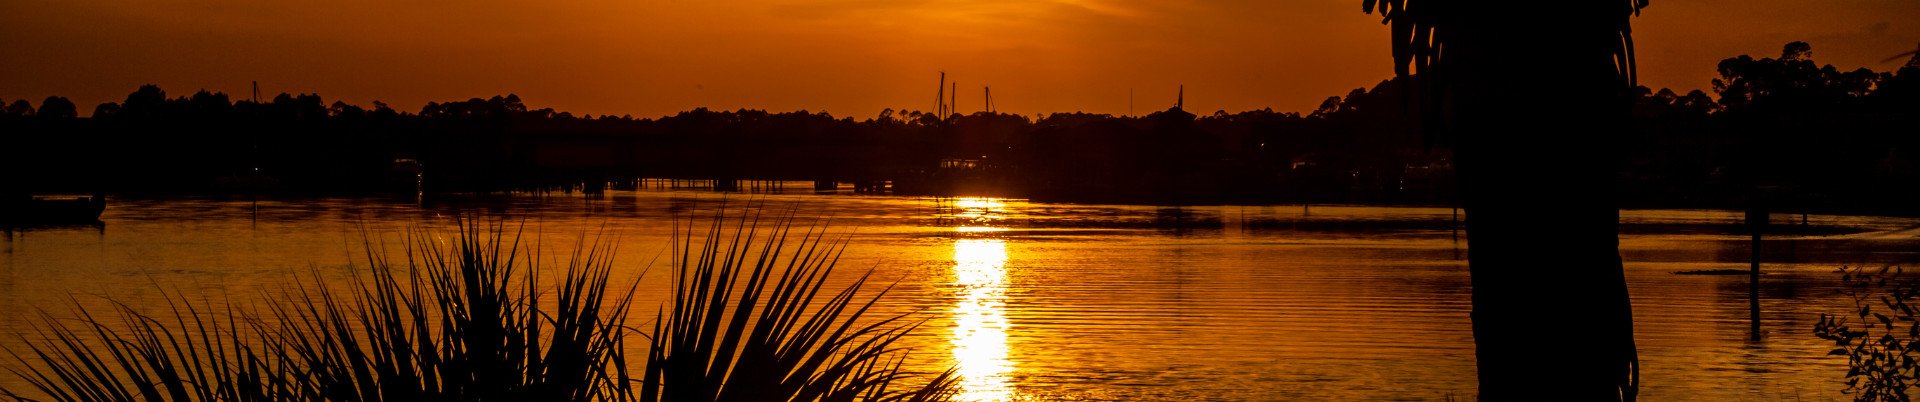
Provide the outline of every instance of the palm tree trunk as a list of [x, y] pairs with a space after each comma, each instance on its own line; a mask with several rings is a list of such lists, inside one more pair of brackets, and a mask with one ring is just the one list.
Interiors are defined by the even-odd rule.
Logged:
[[[1466, 5], [1446, 34], [1443, 65], [1456, 147], [1470, 249], [1469, 259], [1473, 290], [1473, 320], [1481, 400], [1632, 400], [1637, 384], [1630, 304], [1618, 250], [1618, 210], [1613, 195], [1615, 143], [1626, 117], [1625, 87], [1613, 56], [1620, 37], [1612, 3], [1588, 1], [1515, 9], [1497, 4]], [[1552, 18], [1514, 18], [1516, 11]]]

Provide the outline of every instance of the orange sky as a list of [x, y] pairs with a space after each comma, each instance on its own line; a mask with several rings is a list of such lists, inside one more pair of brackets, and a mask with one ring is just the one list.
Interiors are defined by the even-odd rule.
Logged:
[[[577, 0], [519, 1], [0, 0], [0, 98], [38, 100], [52, 94], [70, 96], [86, 111], [99, 102], [118, 101], [140, 84], [155, 82], [177, 97], [202, 88], [243, 96], [254, 79], [266, 93], [309, 92], [362, 105], [378, 99], [412, 112], [425, 102], [517, 93], [531, 105], [581, 113], [656, 116], [696, 107], [826, 110], [840, 116], [871, 117], [884, 108], [931, 109], [939, 69], [961, 84], [960, 112], [980, 109], [980, 84], [992, 84], [1000, 111], [1028, 114], [1063, 111], [1127, 113], [1130, 87], [1140, 114], [1171, 105], [1177, 85], [1185, 84], [1189, 111], [1310, 110], [1321, 100], [1392, 76], [1383, 28], [1353, 0], [1114, 1], [1110, 0]], [[1920, 44], [1920, 2], [1904, 0], [1657, 0], [1636, 23], [1644, 85], [1681, 89], [1706, 88], [1717, 60], [1742, 53], [1772, 56], [1789, 40], [1808, 40], [1821, 63], [1888, 70], [1894, 65], [1877, 61]]]

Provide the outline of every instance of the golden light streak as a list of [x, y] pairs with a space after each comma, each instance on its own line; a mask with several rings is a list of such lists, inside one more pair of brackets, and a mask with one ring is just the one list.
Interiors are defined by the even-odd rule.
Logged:
[[1006, 231], [1005, 228], [974, 226], [961, 226], [954, 228], [954, 231], [960, 233], [974, 234], [979, 233], [993, 233]]
[[956, 207], [971, 210], [989, 210], [1001, 208], [1005, 206], [1004, 202], [998, 199], [981, 197], [972, 197], [970, 198], [961, 198], [954, 201]]
[[979, 232], [988, 230], [971, 230], [967, 228], [985, 228], [1004, 218], [1005, 202], [999, 199], [980, 197], [954, 199], [951, 208], [950, 217], [962, 226], [956, 230], [962, 232]]
[[1013, 399], [1007, 376], [1014, 368], [1008, 357], [1007, 331], [1009, 323], [1005, 313], [1007, 252], [1005, 241], [1000, 239], [960, 239], [954, 243], [954, 283], [958, 298], [952, 311], [954, 325], [951, 339], [953, 356], [962, 379], [960, 401], [1005, 401]]

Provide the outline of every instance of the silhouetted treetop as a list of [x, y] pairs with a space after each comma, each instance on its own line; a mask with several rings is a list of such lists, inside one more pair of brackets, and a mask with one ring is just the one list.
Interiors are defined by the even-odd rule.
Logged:
[[1718, 63], [1717, 70], [1720, 76], [1712, 81], [1713, 89], [1720, 95], [1719, 103], [1732, 110], [1753, 105], [1767, 99], [1787, 105], [1836, 104], [1866, 96], [1882, 81], [1891, 78], [1891, 74], [1877, 73], [1865, 68], [1842, 72], [1831, 65], [1819, 66], [1813, 60], [1811, 46], [1804, 42], [1793, 42], [1784, 46], [1780, 57], [1755, 59], [1747, 55], [1725, 59]]
[[1795, 41], [1784, 45], [1781, 58], [1782, 60], [1805, 61], [1810, 61], [1812, 56], [1812, 49], [1809, 43], [1801, 41]]
[[89, 116], [96, 119], [110, 119], [119, 117], [122, 108], [119, 104], [111, 102], [106, 102], [96, 106], [93, 111]]
[[428, 102], [419, 113], [423, 116], [434, 117], [477, 118], [487, 117], [496, 118], [506, 117], [511, 114], [528, 112], [527, 108], [516, 94], [510, 94], [504, 97], [498, 95], [488, 99], [474, 98], [465, 101], [441, 103]]
[[55, 96], [49, 96], [43, 102], [37, 113], [43, 118], [62, 119], [70, 119], [78, 117], [78, 113], [76, 105], [65, 97]]
[[21, 100], [17, 100], [8, 105], [4, 110], [5, 114], [12, 116], [33, 116], [36, 111], [32, 105], [22, 98]]
[[233, 107], [233, 103], [225, 93], [210, 92], [203, 89], [197, 92], [188, 99], [189, 104], [191, 109], [197, 113], [208, 114], [214, 114], [230, 112]]
[[120, 116], [147, 117], [161, 114], [167, 100], [165, 91], [156, 85], [148, 84], [140, 87], [134, 92], [129, 94], [120, 106]]

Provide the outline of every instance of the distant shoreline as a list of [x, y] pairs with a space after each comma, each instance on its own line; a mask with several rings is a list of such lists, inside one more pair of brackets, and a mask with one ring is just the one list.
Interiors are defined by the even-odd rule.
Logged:
[[[773, 194], [795, 196], [857, 196], [946, 199], [961, 198], [984, 198], [1014, 200], [1045, 204], [1178, 207], [1226, 206], [1269, 207], [1381, 207], [1404, 208], [1457, 208], [1455, 204], [1434, 202], [1405, 202], [1350, 200], [1308, 201], [1281, 198], [1250, 200], [1189, 200], [1182, 202], [1145, 202], [1123, 199], [1039, 199], [1006, 194], [919, 194], [884, 192], [862, 193], [843, 191], [822, 192], [795, 186], [781, 191], [715, 191], [709, 188], [653, 189], [611, 189], [611, 191], [660, 192], [678, 192], [719, 196]], [[151, 200], [184, 199], [245, 200], [254, 198], [280, 200], [343, 198], [382, 199], [413, 202], [424, 202], [448, 200], [480, 200], [507, 197], [555, 197], [596, 198], [592, 192], [554, 190], [534, 191], [517, 190], [485, 192], [426, 192], [418, 194], [402, 194], [387, 192], [310, 192], [288, 191], [252, 193], [240, 192], [106, 192], [110, 198]], [[1783, 216], [1806, 214], [1816, 215], [1903, 218], [1920, 218], [1920, 211], [1867, 208], [1829, 208], [1777, 209], [1770, 212], [1776, 217], [1775, 225], [1788, 225], [1793, 223], [1780, 220]], [[1622, 202], [1621, 211], [1706, 211], [1738, 214], [1745, 210], [1739, 205], [1632, 203]], [[790, 184], [805, 184], [803, 180], [786, 180]]]

